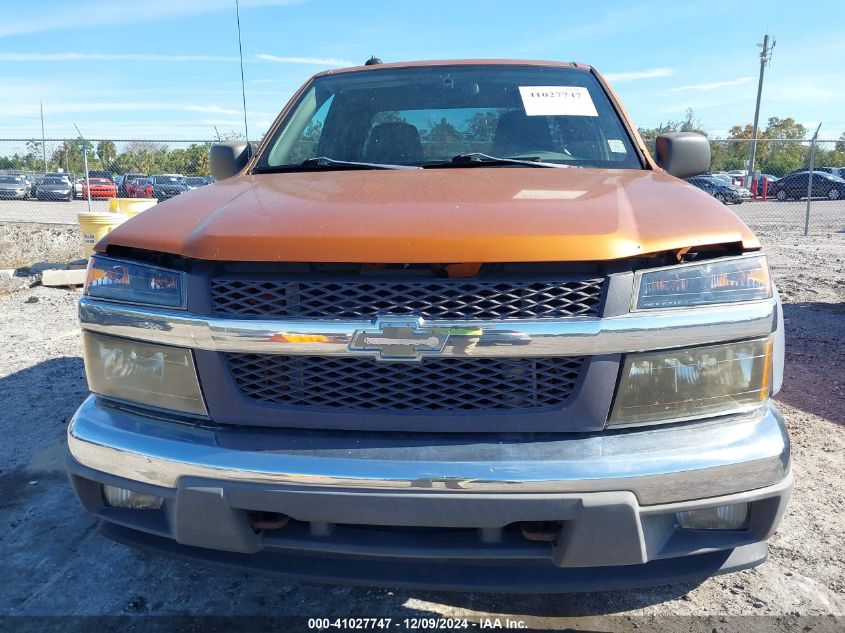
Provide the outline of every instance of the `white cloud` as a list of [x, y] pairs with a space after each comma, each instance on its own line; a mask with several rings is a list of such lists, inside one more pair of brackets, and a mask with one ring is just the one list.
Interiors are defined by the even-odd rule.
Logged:
[[297, 64], [304, 64], [326, 66], [353, 66], [357, 65], [355, 62], [343, 59], [335, 58], [307, 57], [285, 57], [268, 54], [258, 54], [254, 57], [259, 60], [278, 63]]
[[609, 82], [618, 83], [647, 79], [665, 77], [671, 76], [675, 74], [675, 70], [663, 67], [644, 70], [609, 73], [603, 75]]
[[720, 88], [746, 84], [753, 81], [754, 77], [750, 76], [740, 77], [735, 79], [716, 82], [695, 84], [681, 86], [670, 89], [670, 92], [691, 91], [708, 91], [715, 90]]
[[[0, 62], [44, 62], [107, 61], [178, 62], [210, 62], [214, 63], [229, 62], [237, 62], [240, 57], [231, 55], [177, 54], [119, 53], [93, 53], [71, 52], [47, 53], [29, 52], [25, 53], [7, 52], [0, 52]], [[353, 62], [345, 59], [304, 56], [294, 57], [285, 57], [268, 54], [259, 54], [252, 56], [246, 56], [244, 62], [256, 61], [289, 64], [328, 66], [332, 67], [357, 65]]]
[[161, 62], [223, 62], [238, 61], [238, 56], [200, 55], [177, 55], [136, 53], [126, 54], [109, 54], [72, 52], [52, 53], [22, 53], [0, 52], [0, 61], [11, 62], [56, 62], [79, 61], [138, 61]]
[[[146, 22], [162, 22], [197, 15], [221, 12], [234, 12], [233, 0], [145, 0], [140, 7], [132, 5], [128, 10], [126, 3], [110, 0], [87, 1], [82, 8], [76, 3], [66, 3], [34, 16], [30, 6], [20, 3], [17, 9], [4, 6], [4, 18], [0, 26], [0, 37], [12, 36], [64, 30], [83, 30], [87, 32], [98, 27], [113, 26], [125, 27], [129, 25]], [[241, 0], [241, 9], [294, 4], [300, 0]]]
[[208, 114], [217, 114], [234, 115], [241, 114], [243, 110], [222, 107], [218, 106], [194, 105], [188, 105], [181, 108], [186, 111], [203, 113]]
[[[215, 105], [195, 104], [186, 104], [159, 102], [131, 101], [112, 102], [102, 101], [86, 101], [84, 102], [64, 102], [50, 103], [46, 111], [50, 114], [109, 112], [166, 112], [171, 111], [192, 112], [206, 114], [241, 115], [243, 111], [239, 108], [229, 108]], [[19, 116], [33, 113], [32, 106], [24, 104], [16, 106], [0, 106], [0, 116]], [[274, 116], [275, 113], [247, 111], [249, 116]]]

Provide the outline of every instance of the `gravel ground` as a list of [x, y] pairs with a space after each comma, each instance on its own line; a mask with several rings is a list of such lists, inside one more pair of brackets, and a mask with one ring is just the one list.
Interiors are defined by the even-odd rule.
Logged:
[[[778, 398], [794, 442], [795, 493], [779, 532], [771, 539], [769, 562], [755, 569], [691, 583], [633, 591], [564, 596], [513, 596], [326, 587], [233, 574], [143, 554], [107, 541], [97, 534], [95, 521], [81, 511], [63, 473], [66, 424], [86, 392], [75, 306], [79, 290], [29, 287], [30, 280], [0, 296], [0, 403], [0, 577], [16, 581], [0, 583], [0, 615], [113, 615], [158, 614], [202, 615], [393, 616], [398, 618], [438, 615], [476, 618], [494, 614], [518, 619], [533, 627], [567, 627], [585, 630], [627, 630], [638, 627], [658, 631], [683, 630], [836, 630], [844, 620], [802, 620], [803, 616], [845, 615], [845, 395], [843, 391], [845, 319], [845, 236], [840, 227], [806, 238], [780, 222], [755, 222], [785, 302], [788, 341], [785, 386]], [[40, 252], [77, 258], [79, 243], [74, 230], [61, 227], [36, 228], [0, 224], [0, 261], [25, 266], [26, 243]], [[700, 616], [694, 620], [667, 620], [665, 616]], [[774, 618], [730, 619], [743, 615], [768, 615]]]
[[[58, 201], [16, 200], [2, 200], [0, 204], [0, 222], [31, 222], [47, 224], [73, 224], [77, 222], [77, 214], [88, 211], [88, 200]], [[108, 212], [109, 200], [91, 200], [91, 212]]]

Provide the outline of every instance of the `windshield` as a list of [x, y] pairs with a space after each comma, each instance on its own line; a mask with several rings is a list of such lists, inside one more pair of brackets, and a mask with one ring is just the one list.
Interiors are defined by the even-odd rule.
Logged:
[[23, 179], [19, 177], [4, 176], [0, 176], [0, 184], [23, 184]]
[[184, 177], [178, 176], [155, 176], [151, 179], [154, 184], [172, 184], [177, 185], [184, 184]]
[[462, 154], [484, 154], [500, 158], [522, 158], [579, 167], [642, 168], [630, 139], [606, 94], [592, 74], [582, 69], [539, 66], [476, 65], [390, 68], [317, 77], [276, 131], [258, 161], [256, 171], [294, 167], [311, 158], [326, 157], [335, 161], [428, 166], [441, 165]]
[[47, 185], [68, 185], [68, 180], [61, 178], [52, 177], [46, 178], [42, 181], [42, 184]]
[[187, 185], [194, 186], [198, 186], [203, 185], [205, 181], [203, 177], [188, 177], [185, 181]]

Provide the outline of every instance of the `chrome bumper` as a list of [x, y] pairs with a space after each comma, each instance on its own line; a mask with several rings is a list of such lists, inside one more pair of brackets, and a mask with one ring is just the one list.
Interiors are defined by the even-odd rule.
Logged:
[[114, 476], [161, 487], [176, 488], [182, 478], [202, 478], [223, 481], [365, 491], [441, 491], [448, 494], [475, 493], [574, 493], [631, 491], [642, 506], [722, 496], [761, 488], [782, 482], [789, 474], [790, 458], [789, 439], [780, 414], [772, 403], [756, 412], [694, 423], [625, 431], [535, 437], [528, 439], [470, 437], [457, 438], [422, 434], [384, 441], [367, 434], [313, 434], [295, 431], [258, 431], [254, 429], [208, 429], [156, 418], [110, 405], [92, 395], [79, 408], [68, 427], [68, 447], [77, 464]]

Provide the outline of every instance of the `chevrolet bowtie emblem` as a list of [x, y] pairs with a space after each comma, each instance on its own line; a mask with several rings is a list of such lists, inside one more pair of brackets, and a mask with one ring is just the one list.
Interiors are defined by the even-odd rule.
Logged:
[[355, 330], [349, 345], [350, 351], [356, 351], [373, 354], [377, 360], [392, 361], [418, 361], [425, 354], [442, 352], [448, 337], [448, 332], [429, 330], [419, 327], [419, 323], [379, 323], [374, 328], [370, 329]]

